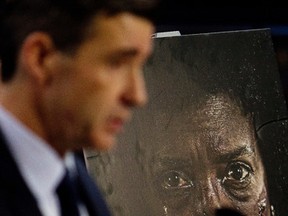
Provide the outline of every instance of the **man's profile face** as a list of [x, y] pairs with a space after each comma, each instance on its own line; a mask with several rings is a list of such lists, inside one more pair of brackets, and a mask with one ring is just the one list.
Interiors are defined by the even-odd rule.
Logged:
[[45, 93], [45, 108], [44, 115], [50, 131], [50, 136], [54, 140], [60, 141], [58, 145], [68, 145], [63, 147], [72, 149], [86, 147], [92, 147], [98, 150], [109, 149], [116, 141], [117, 135], [123, 131], [124, 124], [132, 118], [132, 108], [144, 105], [147, 100], [146, 91], [142, 68], [148, 57], [152, 51], [152, 40], [151, 36], [155, 28], [150, 21], [125, 12], [114, 16], [100, 15], [95, 17], [90, 25], [90, 33], [73, 55], [56, 55], [55, 59], [54, 74], [51, 84]]
[[159, 208], [163, 208], [163, 215], [179, 215], [183, 216], [190, 215], [214, 215], [216, 209], [225, 208], [234, 209], [247, 216], [256, 215], [270, 215], [269, 206], [269, 202], [266, 189], [265, 176], [264, 170], [259, 153], [253, 127], [250, 122], [249, 117], [245, 117], [238, 106], [226, 96], [213, 96], [201, 105], [195, 110], [189, 113], [183, 112], [178, 115], [171, 115], [171, 118], [165, 129], [160, 134], [153, 146], [158, 146], [154, 150], [155, 154], [151, 164], [151, 175], [153, 180], [151, 185], [161, 204]]

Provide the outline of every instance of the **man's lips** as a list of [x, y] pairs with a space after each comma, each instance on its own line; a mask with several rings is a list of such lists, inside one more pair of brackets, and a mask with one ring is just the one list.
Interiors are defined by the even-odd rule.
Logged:
[[114, 118], [110, 118], [108, 122], [108, 127], [109, 131], [111, 131], [113, 133], [119, 133], [123, 131], [124, 127], [124, 125], [127, 120], [123, 119], [125, 118], [116, 117], [112, 117]]

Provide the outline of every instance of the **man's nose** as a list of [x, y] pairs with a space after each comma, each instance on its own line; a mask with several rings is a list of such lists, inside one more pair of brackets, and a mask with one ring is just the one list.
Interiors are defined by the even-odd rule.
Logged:
[[143, 106], [147, 103], [148, 99], [147, 93], [144, 76], [142, 70], [136, 69], [138, 70], [135, 70], [131, 71], [127, 80], [127, 85], [125, 91], [125, 93], [123, 95], [123, 102], [128, 106], [134, 107], [137, 106]]
[[206, 210], [209, 210], [209, 215], [213, 215], [211, 213], [215, 211], [215, 209], [217, 209], [221, 207], [221, 205], [220, 200], [221, 200], [220, 196], [220, 192], [217, 186], [217, 182], [214, 182], [213, 179], [212, 179], [208, 177], [205, 184], [203, 184], [201, 188], [202, 190], [203, 203], [206, 203]]
[[202, 215], [209, 216], [215, 216], [216, 210], [228, 205], [225, 203], [226, 198], [223, 193], [222, 195], [221, 188], [221, 187], [217, 181], [218, 180], [208, 177], [207, 179], [202, 181], [199, 183], [198, 192], [200, 200], [199, 205], [196, 209], [197, 213], [196, 215], [199, 216], [204, 216]]

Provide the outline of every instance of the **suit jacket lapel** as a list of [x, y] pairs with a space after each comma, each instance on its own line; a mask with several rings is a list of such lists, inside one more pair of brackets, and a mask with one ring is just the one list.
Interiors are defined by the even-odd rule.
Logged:
[[0, 130], [0, 195], [1, 193], [0, 200], [0, 215], [2, 215], [1, 208], [4, 213], [5, 210], [5, 216], [11, 215], [24, 216], [41, 216], [41, 214], [35, 199], [29, 190], [23, 179], [15, 162], [9, 150], [5, 138]]
[[[37, 202], [28, 188], [7, 146], [7, 143], [0, 129], [0, 215], [11, 216], [40, 216], [42, 215], [37, 205]], [[98, 189], [93, 180], [89, 175], [87, 171], [86, 167], [81, 159], [76, 157], [76, 163], [77, 169], [79, 176], [79, 181], [80, 187], [84, 201], [91, 216], [109, 216], [111, 215], [99, 189]]]
[[110, 216], [110, 213], [100, 191], [93, 180], [89, 175], [83, 161], [76, 157], [76, 165], [79, 177], [79, 183], [81, 188], [80, 188], [82, 195], [84, 203], [85, 203], [90, 214], [90, 216]]

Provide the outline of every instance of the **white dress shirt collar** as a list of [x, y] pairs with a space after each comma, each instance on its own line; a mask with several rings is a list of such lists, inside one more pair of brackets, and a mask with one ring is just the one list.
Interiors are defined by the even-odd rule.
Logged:
[[[39, 203], [40, 209], [45, 212], [44, 215], [57, 215], [57, 198], [55, 199], [55, 189], [62, 178], [64, 174], [64, 162], [56, 152], [44, 140], [37, 136], [28, 128], [20, 122], [1, 106], [0, 108], [0, 125], [8, 142], [8, 147], [16, 161], [22, 175], [29, 188]], [[49, 205], [51, 209], [49, 211]]]

